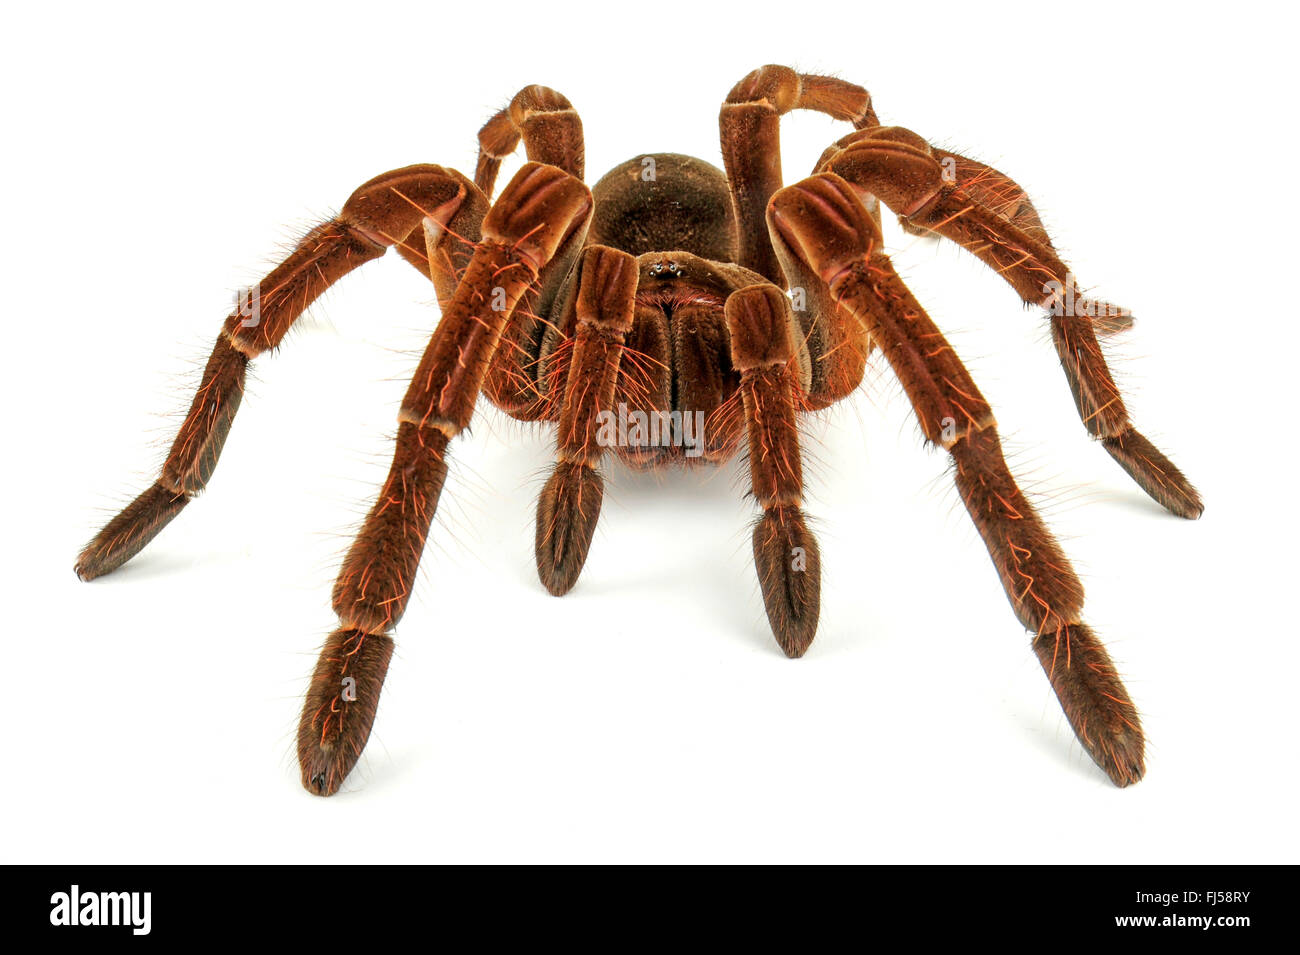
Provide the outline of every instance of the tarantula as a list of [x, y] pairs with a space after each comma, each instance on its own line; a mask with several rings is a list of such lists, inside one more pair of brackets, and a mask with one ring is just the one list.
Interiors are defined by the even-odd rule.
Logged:
[[[447, 471], [447, 446], [470, 422], [480, 393], [515, 419], [556, 422], [557, 462], [541, 493], [534, 546], [541, 583], [555, 596], [572, 589], [587, 558], [602, 500], [601, 458], [609, 450], [638, 467], [727, 460], [745, 440], [753, 495], [764, 511], [753, 531], [753, 553], [770, 627], [787, 656], [801, 657], [815, 636], [820, 604], [820, 553], [803, 517], [798, 415], [839, 402], [862, 382], [867, 354], [880, 347], [912, 404], [925, 439], [951, 453], [957, 487], [997, 569], [1005, 591], [1081, 744], [1117, 786], [1136, 782], [1144, 773], [1144, 740], [1136, 711], [1103, 646], [1080, 616], [1084, 590], [1071, 565], [1007, 469], [990, 407], [945, 338], [897, 275], [882, 247], [881, 201], [909, 232], [951, 238], [993, 268], [1027, 304], [1047, 309], [1053, 340], [1085, 427], [1149, 495], [1175, 515], [1194, 519], [1203, 511], [1199, 495], [1174, 465], [1132, 426], [1097, 339], [1130, 323], [1125, 312], [1084, 297], [1021, 187], [997, 169], [929, 144], [909, 129], [880, 125], [867, 90], [850, 83], [769, 64], [747, 75], [728, 94], [719, 114], [724, 171], [677, 153], [636, 157], [586, 187], [582, 125], [568, 98], [544, 86], [528, 86], [481, 128], [475, 179], [437, 165], [413, 165], [386, 173], [359, 187], [333, 219], [315, 228], [228, 316], [158, 480], [96, 535], [75, 566], [84, 581], [111, 572], [139, 552], [208, 483], [238, 407], [250, 359], [277, 347], [299, 315], [336, 280], [392, 248], [433, 281], [442, 315], [402, 403], [392, 470], [343, 562], [332, 596], [340, 626], [326, 640], [307, 693], [297, 742], [303, 785], [314, 794], [336, 793], [368, 739], [394, 644], [390, 634], [405, 610]], [[815, 109], [855, 128], [823, 153], [811, 177], [783, 188], [779, 152], [779, 117], [793, 109]], [[492, 202], [499, 165], [522, 141], [529, 160]]]

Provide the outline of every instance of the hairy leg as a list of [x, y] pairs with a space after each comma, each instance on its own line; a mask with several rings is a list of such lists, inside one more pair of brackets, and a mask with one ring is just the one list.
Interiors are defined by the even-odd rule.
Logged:
[[1000, 274], [1028, 304], [1045, 307], [1050, 314], [1053, 340], [1083, 423], [1144, 491], [1172, 513], [1185, 518], [1198, 518], [1204, 508], [1199, 494], [1173, 463], [1134, 428], [1100, 348], [1092, 314], [1110, 307], [1084, 298], [1072, 273], [1049, 244], [1036, 237], [1042, 226], [1019, 206], [1013, 215], [984, 206], [978, 196], [992, 187], [979, 186], [971, 193], [945, 180], [944, 172], [928, 144], [913, 132], [896, 127], [880, 127], [853, 134], [828, 153], [819, 168], [849, 181], [856, 191], [879, 197], [912, 226], [934, 232], [958, 242]]
[[724, 164], [731, 187], [735, 214], [739, 230], [739, 263], [784, 288], [786, 280], [773, 254], [765, 223], [766, 206], [771, 197], [782, 185], [779, 132], [780, 116], [794, 109], [812, 109], [853, 124], [858, 129], [879, 125], [868, 92], [861, 87], [835, 78], [799, 73], [785, 66], [766, 65], [750, 73], [733, 87], [721, 108], [719, 123]]
[[632, 326], [638, 271], [635, 257], [607, 246], [589, 246], [583, 253], [576, 299], [576, 326], [567, 364], [567, 375], [557, 429], [557, 464], [540, 495], [536, 520], [535, 553], [539, 576], [548, 591], [557, 596], [567, 593], [577, 581], [588, 554], [602, 503], [603, 481], [597, 467], [606, 450], [599, 439], [601, 413], [611, 412], [626, 337]]
[[388, 633], [403, 615], [446, 475], [445, 451], [450, 440], [469, 424], [493, 353], [516, 305], [550, 261], [581, 243], [591, 211], [590, 193], [582, 183], [555, 167], [528, 163], [511, 182], [481, 224], [483, 236], [427, 348], [400, 408], [397, 446], [388, 479], [342, 564], [332, 598], [341, 626], [326, 642], [306, 698], [300, 724], [298, 752], [304, 787], [320, 796], [335, 793], [356, 761], [369, 735], [392, 646]]
[[[517, 419], [533, 420], [547, 415], [551, 408], [538, 386], [536, 362], [541, 338], [546, 325], [538, 291], [548, 287], [549, 273], [564, 272], [567, 262], [551, 262], [540, 276], [536, 287], [529, 289], [517, 307], [493, 355], [483, 386], [483, 393], [492, 403]], [[399, 254], [434, 283], [440, 308], [445, 310], [465, 273], [471, 257], [481, 238], [481, 225], [491, 203], [475, 184], [464, 179], [466, 198], [453, 216], [443, 222], [433, 216], [425, 217], [397, 247]]]
[[733, 363], [742, 376], [740, 385], [749, 447], [749, 467], [752, 490], [764, 512], [753, 532], [753, 553], [769, 622], [779, 645], [789, 658], [803, 656], [815, 636], [820, 610], [820, 552], [815, 538], [807, 527], [802, 510], [802, 467], [796, 419], [797, 393], [801, 388], [795, 336], [797, 328], [787, 298], [775, 285], [754, 285], [733, 293], [726, 301], [725, 310]]
[[1144, 741], [1135, 709], [1101, 644], [1080, 620], [1084, 589], [1058, 544], [1016, 484], [1005, 463], [990, 408], [947, 341], [896, 274], [881, 247], [878, 227], [853, 185], [838, 176], [824, 173], [783, 190], [774, 198], [769, 216], [775, 242], [824, 280], [831, 296], [879, 344], [910, 398], [925, 438], [948, 449], [954, 461], [956, 486], [985, 543], [1018, 620], [1034, 634], [1033, 646], [1082, 745], [1116, 785], [1125, 786], [1142, 777]]
[[357, 267], [380, 256], [415, 229], [426, 216], [446, 222], [454, 217], [474, 186], [456, 172], [431, 165], [419, 165], [388, 172], [364, 184], [349, 198], [338, 217], [313, 229], [281, 265], [241, 299], [241, 304], [227, 319], [206, 366], [201, 382], [156, 483], [113, 519], [84, 549], [75, 568], [84, 581], [113, 571], [141, 551], [210, 480], [242, 398], [247, 365], [252, 358], [278, 346], [300, 314], [330, 286]]

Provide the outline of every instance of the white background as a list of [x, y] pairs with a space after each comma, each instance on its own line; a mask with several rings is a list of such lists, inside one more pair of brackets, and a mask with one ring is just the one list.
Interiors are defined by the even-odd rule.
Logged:
[[[203, 7], [28, 6], [7, 15], [3, 76], [5, 221], [4, 523], [5, 859], [38, 862], [574, 860], [1202, 862], [1296, 861], [1294, 381], [1294, 137], [1291, 29], [1246, 2], [1223, 6], [925, 4], [626, 5], [272, 4], [221, 3]], [[1080, 426], [1042, 320], [966, 252], [887, 229], [896, 264], [969, 365], [999, 417], [1012, 463], [1088, 583], [1087, 615], [1123, 671], [1150, 738], [1147, 780], [1117, 791], [1077, 745], [948, 478], [945, 455], [924, 449], [899, 387], [878, 357], [859, 396], [806, 423], [808, 500], [824, 559], [821, 632], [803, 661], [786, 661], [770, 636], [752, 566], [744, 468], [646, 476], [611, 467], [605, 509], [583, 578], [565, 599], [547, 596], [532, 567], [533, 507], [552, 457], [549, 435], [487, 409], [454, 448], [452, 469], [367, 752], [339, 795], [324, 801], [302, 791], [292, 747], [301, 694], [332, 618], [328, 593], [341, 554], [388, 468], [397, 404], [437, 316], [431, 287], [394, 254], [349, 277], [304, 319], [278, 355], [261, 359], [211, 488], [123, 571], [88, 585], [73, 578], [74, 555], [106, 518], [153, 480], [235, 289], [255, 282], [297, 237], [378, 171], [425, 160], [473, 171], [476, 129], [522, 85], [544, 82], [570, 96], [585, 121], [589, 181], [628, 157], [677, 150], [718, 163], [717, 107], [734, 81], [766, 61], [836, 74], [869, 87], [881, 118], [998, 165], [1028, 188], [1084, 285], [1134, 310], [1139, 324], [1111, 349], [1136, 422], [1195, 480], [1208, 504], [1199, 523], [1169, 517], [1141, 493]], [[798, 114], [784, 123], [786, 181], [797, 180], [846, 125]]]

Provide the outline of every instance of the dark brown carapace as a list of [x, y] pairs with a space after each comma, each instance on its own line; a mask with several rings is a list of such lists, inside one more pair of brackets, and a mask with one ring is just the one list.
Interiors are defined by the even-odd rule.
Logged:
[[[86, 581], [113, 571], [142, 549], [208, 482], [238, 407], [249, 360], [277, 346], [303, 310], [338, 279], [392, 248], [433, 281], [443, 314], [402, 403], [392, 471], [342, 565], [332, 597], [341, 625], [326, 641], [307, 694], [297, 741], [303, 784], [318, 795], [336, 793], [367, 742], [392, 651], [391, 632], [405, 610], [445, 478], [447, 445], [469, 424], [480, 393], [516, 419], [556, 422], [557, 460], [539, 500], [535, 547], [540, 580], [556, 596], [572, 589], [586, 560], [602, 500], [601, 458], [609, 450], [636, 466], [725, 461], [744, 443], [754, 495], [763, 512], [753, 532], [754, 557], [771, 628], [786, 655], [802, 656], [817, 631], [820, 587], [820, 554], [803, 516], [798, 414], [827, 407], [858, 388], [869, 352], [879, 347], [910, 399], [925, 438], [951, 453], [957, 487], [1068, 718], [1086, 751], [1118, 786], [1142, 777], [1144, 740], [1137, 713], [1102, 645], [1080, 617], [1084, 589], [1059, 546], [1007, 470], [990, 407], [942, 334], [895, 272], [881, 245], [881, 202], [897, 215], [907, 232], [948, 237], [984, 261], [1028, 304], [1046, 309], [1062, 366], [1086, 428], [1152, 498], [1179, 517], [1199, 517], [1200, 497], [1175, 466], [1132, 427], [1097, 340], [1129, 325], [1125, 312], [1084, 298], [1020, 186], [990, 166], [935, 147], [907, 129], [880, 125], [864, 88], [769, 65], [746, 76], [728, 95], [719, 116], [725, 171], [676, 153], [635, 157], [587, 189], [580, 118], [565, 97], [543, 86], [528, 86], [482, 128], [475, 179], [436, 165], [407, 166], [372, 179], [353, 194], [338, 217], [314, 229], [227, 320], [159, 479], [84, 548], [75, 570]], [[855, 128], [823, 153], [811, 177], [783, 188], [779, 157], [779, 117], [799, 108], [820, 111]], [[529, 161], [492, 201], [499, 164], [523, 141]]]

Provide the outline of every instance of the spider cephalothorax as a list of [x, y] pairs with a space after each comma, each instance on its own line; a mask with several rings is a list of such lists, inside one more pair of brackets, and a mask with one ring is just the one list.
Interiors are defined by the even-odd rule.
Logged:
[[[332, 598], [341, 626], [326, 640], [307, 695], [297, 742], [304, 786], [317, 794], [335, 793], [367, 742], [393, 646], [389, 633], [403, 614], [444, 481], [448, 443], [468, 425], [480, 393], [515, 418], [556, 422], [557, 461], [539, 501], [535, 547], [541, 582], [557, 596], [574, 586], [588, 554], [602, 499], [601, 459], [608, 450], [639, 467], [726, 459], [745, 443], [753, 495], [764, 511], [753, 532], [754, 555], [769, 621], [783, 652], [800, 657], [815, 637], [821, 564], [803, 515], [798, 413], [827, 407], [860, 385], [868, 353], [879, 347], [912, 402], [924, 437], [952, 454], [957, 486], [1077, 737], [1100, 767], [1121, 787], [1142, 777], [1144, 740], [1135, 710], [1104, 648], [1080, 618], [1084, 590], [1060, 548], [1014, 481], [1004, 461], [991, 409], [943, 336], [894, 271], [880, 241], [881, 202], [912, 232], [948, 237], [988, 263], [1028, 304], [1047, 308], [1057, 350], [1084, 424], [1146, 492], [1177, 516], [1199, 517], [1201, 499], [1180, 472], [1131, 425], [1096, 338], [1130, 324], [1124, 312], [1084, 299], [1022, 189], [999, 170], [930, 145], [908, 129], [880, 126], [865, 89], [842, 81], [767, 65], [744, 78], [726, 97], [720, 119], [725, 171], [676, 153], [637, 157], [610, 172], [590, 191], [583, 183], [582, 124], [567, 99], [546, 87], [528, 86], [482, 128], [475, 180], [435, 165], [405, 166], [357, 189], [336, 218], [315, 228], [227, 320], [159, 479], [88, 544], [76, 567], [83, 580], [111, 572], [138, 552], [207, 484], [240, 401], [248, 360], [277, 346], [303, 310], [342, 275], [393, 248], [433, 281], [443, 314], [404, 398], [391, 473], [342, 566]], [[819, 110], [856, 128], [824, 153], [810, 178], [783, 188], [779, 161], [778, 118], [794, 108]], [[529, 161], [492, 202], [496, 172], [523, 139]]]

